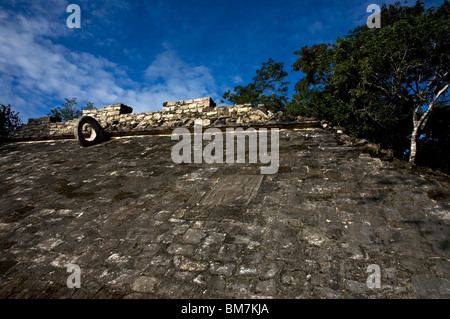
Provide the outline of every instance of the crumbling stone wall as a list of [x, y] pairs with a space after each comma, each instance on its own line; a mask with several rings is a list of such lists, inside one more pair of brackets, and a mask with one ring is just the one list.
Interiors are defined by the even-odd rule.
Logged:
[[[102, 109], [84, 110], [82, 116], [90, 116], [96, 119], [105, 131], [120, 134], [148, 132], [157, 129], [172, 129], [176, 127], [193, 127], [195, 120], [202, 120], [203, 127], [221, 127], [267, 125], [303, 123], [312, 126], [320, 124], [312, 119], [307, 119], [288, 116], [282, 112], [273, 113], [265, 109], [264, 105], [253, 106], [249, 104], [226, 106], [217, 107], [213, 100], [209, 97], [171, 102], [165, 102], [161, 111], [154, 112], [132, 113], [132, 108], [120, 103], [106, 106]], [[78, 119], [62, 122], [56, 118], [47, 117], [38, 119], [30, 119], [28, 123], [10, 134], [9, 139], [14, 140], [33, 140], [46, 139], [73, 138], [73, 131]]]
[[61, 136], [65, 133], [66, 126], [70, 125], [74, 125], [71, 120], [65, 123], [61, 122], [61, 119], [56, 117], [44, 117], [40, 118], [34, 119], [29, 118], [27, 125], [23, 125], [9, 135], [9, 139], [38, 139], [44, 137], [52, 137]]

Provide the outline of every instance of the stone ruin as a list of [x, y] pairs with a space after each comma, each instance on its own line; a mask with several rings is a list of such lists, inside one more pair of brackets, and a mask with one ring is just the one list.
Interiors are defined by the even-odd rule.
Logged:
[[[179, 127], [193, 127], [195, 120], [202, 120], [202, 127], [211, 127], [262, 126], [281, 125], [302, 128], [312, 128], [320, 126], [320, 122], [312, 119], [290, 116], [280, 111], [274, 113], [268, 110], [260, 103], [256, 108], [251, 104], [224, 106], [219, 106], [209, 97], [163, 103], [162, 111], [138, 113], [132, 113], [132, 108], [121, 103], [106, 106], [100, 109], [83, 110], [82, 115], [94, 118], [106, 132], [113, 136], [148, 134], [156, 134]], [[22, 141], [56, 139], [69, 139], [74, 138], [74, 130], [77, 125], [79, 118], [63, 122], [57, 117], [44, 117], [37, 119], [29, 119], [28, 124], [20, 127], [9, 135], [10, 141]]]

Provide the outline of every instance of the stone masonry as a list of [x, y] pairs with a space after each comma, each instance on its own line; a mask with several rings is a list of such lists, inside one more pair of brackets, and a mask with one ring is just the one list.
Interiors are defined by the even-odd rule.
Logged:
[[[262, 104], [255, 108], [250, 104], [217, 107], [210, 97], [172, 102], [164, 102], [162, 111], [139, 113], [132, 113], [132, 108], [120, 103], [93, 110], [84, 110], [82, 115], [90, 116], [96, 119], [106, 132], [118, 135], [136, 134], [150, 132], [157, 130], [171, 129], [182, 126], [187, 127], [192, 127], [195, 120], [202, 120], [203, 127], [218, 127], [268, 125], [273, 125], [282, 123], [301, 124], [305, 126], [318, 126], [318, 122], [312, 119], [289, 117], [281, 112], [275, 113], [266, 110]], [[73, 138], [73, 129], [78, 119], [58, 123], [55, 118], [42, 118], [40, 119], [30, 119], [28, 124], [21, 127], [8, 137], [12, 140], [41, 140], [50, 139]]]
[[[72, 138], [76, 120], [63, 123], [53, 118], [34, 119], [11, 135], [12, 142], [0, 144], [0, 298], [284, 298], [450, 298], [450, 179], [443, 175], [414, 173], [374, 156], [390, 157], [375, 145], [345, 135], [343, 128], [328, 129], [329, 124], [310, 119], [290, 118], [281, 113], [272, 114], [262, 106], [240, 105], [217, 107], [209, 97], [192, 100], [165, 103], [161, 112], [134, 113], [127, 105], [117, 104], [83, 113], [96, 119], [114, 137], [91, 147], [80, 147]], [[275, 174], [260, 175], [260, 163], [207, 163], [175, 164], [171, 159], [171, 150], [175, 143], [167, 134], [143, 134], [181, 126], [192, 127], [194, 119], [202, 119], [204, 126], [274, 126], [279, 128], [279, 169]], [[81, 270], [81, 288], [67, 288], [67, 266], [77, 264]], [[368, 286], [368, 268], [374, 265], [380, 268], [380, 287]]]
[[[280, 130], [280, 167], [276, 174], [260, 175], [259, 164], [173, 164], [170, 151], [175, 143], [166, 135], [119, 137], [91, 147], [81, 148], [72, 140], [6, 143], [0, 146], [0, 298], [342, 298], [450, 298], [450, 194], [448, 180], [415, 174], [373, 157], [337, 140], [333, 132], [318, 128], [306, 130]], [[75, 263], [81, 268], [81, 289], [71, 289], [66, 286], [67, 266]], [[375, 264], [380, 267], [381, 288], [369, 288], [366, 283], [369, 276], [368, 267]]]

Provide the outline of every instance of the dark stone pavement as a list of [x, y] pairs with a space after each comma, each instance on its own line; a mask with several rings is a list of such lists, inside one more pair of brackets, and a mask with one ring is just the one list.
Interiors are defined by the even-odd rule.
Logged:
[[[261, 176], [258, 164], [173, 164], [169, 151], [175, 143], [169, 136], [150, 136], [119, 138], [88, 148], [82, 148], [73, 140], [5, 144], [0, 146], [0, 298], [450, 298], [450, 190], [447, 182], [420, 176], [338, 143], [331, 132], [319, 130], [280, 131], [280, 166], [277, 174]], [[81, 289], [71, 289], [66, 286], [68, 264], [77, 264], [81, 269]], [[366, 282], [371, 273], [366, 272], [368, 265], [379, 265], [381, 287], [369, 289]]]

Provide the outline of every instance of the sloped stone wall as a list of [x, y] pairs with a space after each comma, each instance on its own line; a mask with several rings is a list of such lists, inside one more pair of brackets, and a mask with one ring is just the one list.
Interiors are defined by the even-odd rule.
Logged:
[[64, 132], [65, 128], [69, 123], [63, 123], [60, 118], [52, 117], [44, 117], [40, 118], [34, 119], [29, 119], [28, 124], [20, 127], [9, 135], [9, 139], [37, 139], [41, 138], [45, 136], [51, 137], [60, 135]]
[[[251, 104], [225, 106], [217, 107], [213, 100], [209, 97], [163, 103], [162, 111], [138, 113], [132, 113], [132, 108], [120, 103], [106, 106], [100, 109], [84, 110], [82, 116], [90, 116], [96, 119], [105, 131], [120, 134], [148, 132], [159, 129], [172, 129], [178, 127], [193, 127], [195, 120], [202, 120], [203, 127], [222, 127], [268, 125], [301, 123], [307, 126], [319, 126], [319, 122], [314, 120], [288, 116], [281, 112], [273, 113], [265, 109], [264, 104], [254, 108]], [[73, 131], [78, 119], [62, 122], [55, 118], [42, 118], [40, 119], [30, 119], [27, 125], [21, 127], [9, 136], [11, 140], [33, 140], [46, 139], [73, 138]]]

